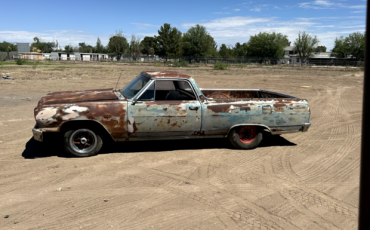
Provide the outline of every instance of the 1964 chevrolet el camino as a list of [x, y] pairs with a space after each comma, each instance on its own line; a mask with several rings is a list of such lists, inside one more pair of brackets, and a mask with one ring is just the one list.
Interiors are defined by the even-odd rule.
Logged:
[[111, 138], [115, 141], [128, 141], [216, 137], [229, 139], [236, 148], [249, 149], [257, 147], [262, 139], [263, 131], [267, 131], [274, 135], [295, 132], [306, 132], [310, 126], [310, 109], [306, 100], [283, 94], [256, 89], [200, 89], [193, 78], [187, 75], [171, 71], [146, 71], [141, 73], [125, 87], [119, 90], [107, 89], [100, 89], [80, 91], [70, 91], [51, 93], [42, 97], [34, 111], [36, 124], [33, 130], [34, 140], [43, 141], [44, 132], [61, 132], [64, 137], [65, 150], [74, 156], [83, 157], [96, 155], [102, 147], [104, 138]]

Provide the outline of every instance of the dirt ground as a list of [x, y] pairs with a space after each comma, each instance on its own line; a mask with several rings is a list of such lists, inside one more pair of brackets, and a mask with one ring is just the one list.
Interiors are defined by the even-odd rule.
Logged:
[[[17, 80], [0, 80], [0, 229], [213, 229], [356, 229], [358, 217], [360, 142], [363, 72], [318, 68], [303, 69], [273, 68], [247, 68], [222, 71], [213, 70], [209, 67], [192, 67], [182, 68], [118, 65], [71, 65], [49, 66], [0, 66], [0, 75], [10, 75]], [[47, 144], [34, 141], [31, 130], [35, 124], [33, 110], [41, 96], [50, 92], [114, 87], [121, 72], [120, 88], [144, 70], [175, 70], [193, 76], [201, 88], [259, 88], [296, 96], [308, 100], [311, 110], [311, 127], [309, 132], [265, 137], [258, 148], [251, 150], [236, 150], [224, 139], [153, 141], [111, 144], [102, 154], [88, 158], [70, 158], [64, 154], [57, 136], [50, 136]], [[312, 88], [302, 88], [298, 86], [312, 86]]]

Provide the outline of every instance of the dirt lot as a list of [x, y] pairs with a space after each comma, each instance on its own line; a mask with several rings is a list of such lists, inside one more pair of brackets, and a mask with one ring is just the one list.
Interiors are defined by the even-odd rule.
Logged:
[[[207, 67], [178, 68], [116, 65], [72, 65], [50, 66], [5, 66], [0, 66], [0, 75], [8, 74], [17, 80], [0, 80], [0, 229], [222, 229], [356, 229], [358, 216], [359, 168], [363, 72], [315, 68], [307, 69], [248, 68], [217, 71]], [[143, 70], [165, 70], [170, 69], [192, 75], [202, 88], [259, 88], [288, 94], [307, 99], [311, 108], [311, 129], [306, 133], [290, 134], [265, 138], [258, 149], [246, 151], [233, 149], [227, 141], [222, 139], [163, 141], [153, 141], [113, 144], [98, 156], [87, 158], [68, 158], [54, 137], [49, 137], [50, 144], [40, 143], [33, 140], [31, 130], [34, 125], [33, 110], [41, 96], [49, 92], [114, 87], [120, 72], [123, 72], [119, 86], [123, 86]], [[299, 88], [303, 85], [313, 88]]]

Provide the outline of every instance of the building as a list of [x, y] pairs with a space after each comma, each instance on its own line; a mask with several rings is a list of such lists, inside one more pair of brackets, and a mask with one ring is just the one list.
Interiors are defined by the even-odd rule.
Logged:
[[53, 60], [70, 60], [75, 61], [73, 60], [82, 61], [94, 61], [107, 60], [108, 58], [108, 54], [94, 53], [83, 53], [77, 52], [73, 53], [61, 52], [51, 52], [51, 57], [49, 57]]
[[[298, 52], [294, 50], [294, 46], [288, 46], [284, 48], [284, 58], [279, 60], [278, 64], [301, 64], [302, 62], [301, 58], [299, 56]], [[309, 65], [310, 64], [315, 64], [320, 65], [324, 64], [327, 65], [334, 62], [335, 61], [332, 60], [336, 58], [331, 56], [332, 52], [314, 52], [308, 60]]]

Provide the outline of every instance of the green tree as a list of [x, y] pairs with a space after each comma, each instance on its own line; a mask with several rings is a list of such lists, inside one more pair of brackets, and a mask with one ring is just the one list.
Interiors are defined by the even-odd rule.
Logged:
[[249, 56], [252, 56], [257, 57], [263, 59], [270, 58], [279, 59], [283, 58], [284, 54], [284, 47], [288, 46], [289, 42], [287, 36], [280, 33], [274, 33], [261, 32], [258, 34], [250, 37], [250, 39], [247, 44], [248, 49], [247, 50]]
[[233, 49], [233, 56], [240, 57], [248, 56], [247, 55], [248, 47], [247, 43], [240, 44], [238, 41], [235, 45], [235, 47]]
[[298, 37], [295, 41], [294, 44], [294, 50], [297, 51], [297, 52], [299, 56], [302, 61], [301, 63], [305, 63], [309, 60], [307, 59], [312, 56], [313, 52], [317, 49], [317, 45], [319, 44], [319, 40], [316, 36], [312, 36], [308, 33], [304, 32], [303, 33], [299, 32]]
[[216, 42], [215, 42], [213, 37], [207, 31], [205, 27], [198, 24], [193, 27], [189, 28], [187, 32], [183, 34], [182, 41], [182, 46], [183, 54], [186, 56], [192, 56], [196, 57], [207, 56], [214, 56], [217, 51], [217, 47]]
[[94, 47], [93, 47], [90, 45], [88, 45], [84, 42], [80, 43], [79, 44], [79, 52], [86, 53], [93, 53], [94, 51]]
[[74, 52], [74, 48], [70, 45], [66, 45], [64, 48], [64, 51], [68, 53], [73, 53]]
[[13, 51], [17, 51], [17, 45], [14, 45], [14, 44], [3, 41], [4, 42], [0, 43], [0, 52], [7, 52], [7, 57], [5, 58], [10, 58], [9, 52]]
[[155, 54], [156, 53], [154, 52], [159, 50], [158, 44], [157, 46], [156, 39], [153, 37], [145, 37], [141, 42], [140, 46], [141, 48], [141, 53], [144, 54], [151, 56]]
[[0, 42], [0, 52], [4, 52], [17, 51], [17, 45], [15, 45], [11, 43], [9, 43], [5, 41], [4, 40], [1, 44]]
[[228, 47], [224, 44], [223, 43], [220, 47], [219, 51], [219, 55], [222, 57], [230, 57], [232, 56], [232, 52], [233, 50]]
[[34, 42], [31, 45], [30, 49], [32, 50], [30, 51], [37, 50], [43, 53], [48, 53], [52, 52], [55, 47], [57, 46], [55, 42], [45, 42], [43, 39], [36, 37], [33, 38]]
[[97, 39], [96, 45], [94, 49], [95, 53], [106, 53], [106, 48], [102, 44], [99, 37]]
[[126, 38], [124, 36], [122, 31], [120, 29], [119, 31], [115, 31], [117, 32], [111, 37], [110, 37], [108, 45], [109, 52], [115, 56], [116, 56], [117, 60], [120, 60], [121, 56], [129, 51], [129, 45]]
[[335, 39], [335, 42], [334, 47], [332, 50], [332, 56], [339, 58], [348, 58], [357, 59], [355, 60], [363, 59], [365, 55], [365, 33], [355, 32], [346, 37], [341, 36], [341, 37]]
[[156, 40], [156, 42], [158, 46], [158, 52], [157, 50], [158, 55], [166, 56], [174, 56], [178, 54], [179, 54], [180, 49], [179, 48], [181, 36], [181, 32], [175, 27], [171, 28], [170, 24], [165, 23], [164, 25], [160, 27], [160, 30], [158, 30], [158, 36], [154, 36]]
[[141, 53], [140, 54], [141, 46], [140, 48], [141, 43], [141, 39], [138, 37], [137, 37], [133, 34], [132, 34], [130, 42], [130, 52], [133, 58], [133, 60], [136, 60], [137, 58]]
[[327, 48], [324, 46], [317, 46], [315, 50], [315, 52], [326, 52]]

